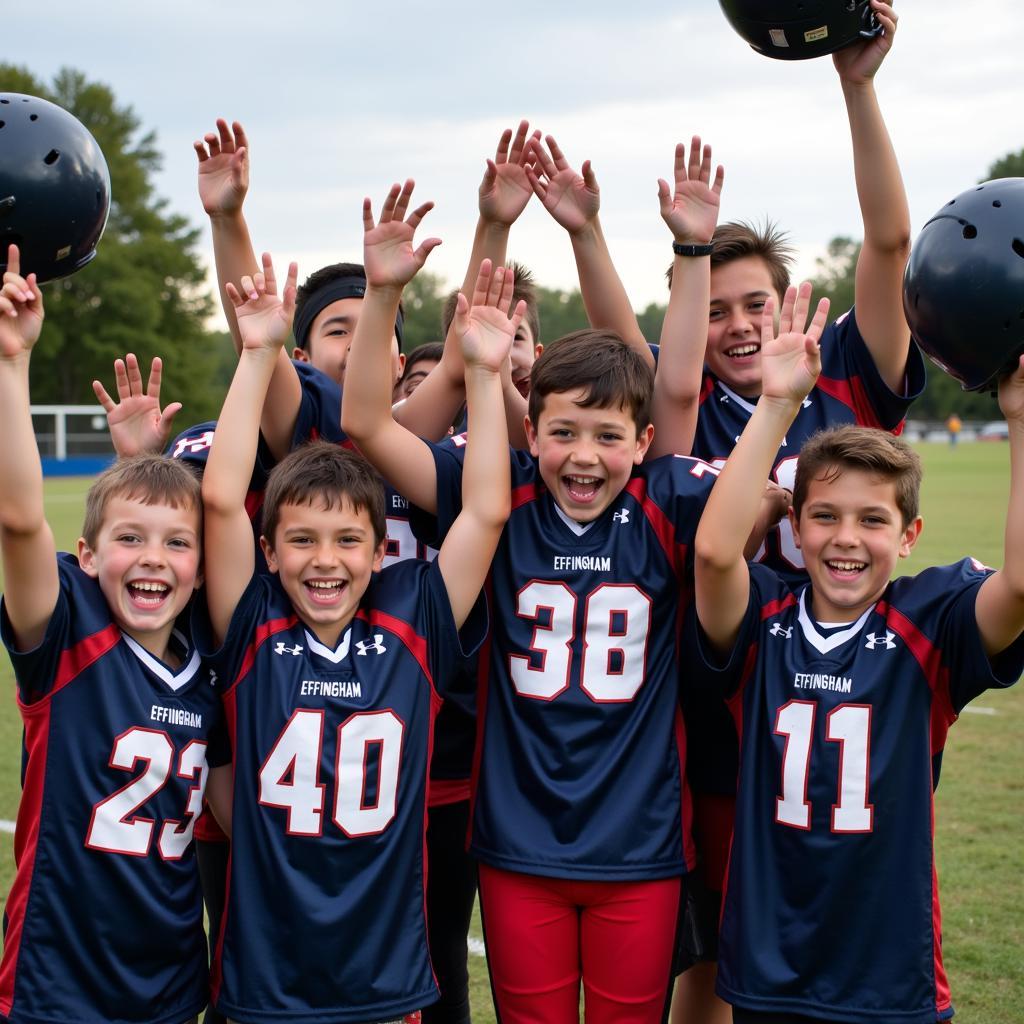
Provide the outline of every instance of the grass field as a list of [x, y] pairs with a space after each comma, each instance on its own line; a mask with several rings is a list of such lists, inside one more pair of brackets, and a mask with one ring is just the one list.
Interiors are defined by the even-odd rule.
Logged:
[[[1024, 689], [985, 694], [951, 731], [937, 798], [936, 822], [939, 871], [943, 896], [945, 957], [959, 1020], [967, 1024], [1020, 1024], [1024, 1019], [1024, 889]], [[1007, 446], [1000, 444], [974, 444], [951, 449], [938, 445], [920, 445], [926, 468], [922, 505], [926, 526], [914, 557], [900, 569], [909, 572], [971, 554], [990, 565], [1002, 564], [1002, 522], [1007, 498]], [[0, 819], [13, 820], [18, 803], [21, 726], [13, 699], [0, 706]], [[52, 480], [47, 483], [47, 510], [59, 545], [72, 551], [81, 520], [81, 503], [88, 480]], [[484, 960], [475, 954], [471, 957], [474, 1021], [494, 1022]], [[7, 893], [13, 872], [13, 836], [0, 833], [0, 891]], [[0, 684], [14, 692], [8, 660], [0, 658]], [[480, 939], [479, 922], [474, 923], [475, 938]]]

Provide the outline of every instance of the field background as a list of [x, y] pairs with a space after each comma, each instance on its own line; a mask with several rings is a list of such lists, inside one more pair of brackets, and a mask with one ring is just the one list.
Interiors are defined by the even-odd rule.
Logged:
[[[1024, 904], [1021, 875], [1024, 871], [1024, 690], [1020, 688], [982, 695], [950, 733], [936, 804], [937, 850], [944, 916], [944, 952], [958, 1018], [964, 1024], [1019, 1024], [1024, 1018]], [[924, 494], [925, 529], [913, 557], [899, 571], [912, 572], [970, 554], [995, 567], [1002, 563], [1002, 525], [1007, 499], [1008, 450], [1006, 444], [964, 444], [955, 449], [942, 445], [919, 445], [925, 464]], [[14, 821], [19, 797], [21, 725], [13, 698], [0, 703], [0, 820]], [[82, 500], [89, 481], [81, 479], [50, 479], [46, 486], [47, 511], [59, 546], [73, 551], [82, 517]], [[484, 959], [476, 952], [470, 958], [474, 1019], [479, 1024], [494, 1022]], [[13, 835], [0, 831], [0, 892], [7, 894], [13, 874]], [[0, 686], [15, 689], [8, 660], [0, 658]], [[481, 950], [479, 922], [474, 921], [474, 949]]]

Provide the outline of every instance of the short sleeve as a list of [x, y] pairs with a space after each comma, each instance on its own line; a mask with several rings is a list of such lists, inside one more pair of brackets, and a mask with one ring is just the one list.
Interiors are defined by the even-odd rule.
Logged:
[[853, 308], [833, 322], [822, 341], [822, 370], [818, 388], [840, 398], [853, 409], [858, 424], [893, 431], [899, 428], [911, 405], [923, 392], [926, 381], [924, 362], [917, 345], [912, 341], [909, 348], [902, 393], [893, 392], [882, 378], [857, 324], [856, 312]]
[[199, 592], [193, 606], [191, 618], [191, 630], [194, 644], [207, 667], [215, 673], [216, 684], [221, 694], [229, 689], [237, 679], [247, 652], [266, 609], [268, 588], [274, 583], [265, 575], [253, 574], [232, 615], [223, 644], [217, 644], [210, 618], [205, 589]]
[[293, 364], [299, 379], [301, 391], [301, 399], [291, 446], [293, 450], [310, 440], [317, 439], [339, 444], [346, 442], [348, 437], [340, 427], [342, 389], [331, 377], [307, 363], [293, 360]]
[[762, 609], [789, 592], [785, 585], [773, 571], [761, 565], [751, 564], [748, 601], [736, 640], [728, 652], [718, 652], [712, 646], [701, 626], [694, 607], [688, 612], [684, 640], [684, 663], [689, 669], [683, 676], [683, 685], [717, 693], [726, 698], [732, 697], [742, 688], [755, 669]]
[[73, 555], [61, 553], [58, 557], [59, 590], [57, 600], [43, 638], [37, 646], [27, 651], [18, 650], [5, 603], [0, 604], [0, 636], [10, 656], [18, 688], [19, 698], [26, 706], [45, 698], [63, 681], [62, 676], [72, 676], [103, 654], [120, 640], [120, 631], [111, 619], [107, 605], [97, 582], [83, 573]]

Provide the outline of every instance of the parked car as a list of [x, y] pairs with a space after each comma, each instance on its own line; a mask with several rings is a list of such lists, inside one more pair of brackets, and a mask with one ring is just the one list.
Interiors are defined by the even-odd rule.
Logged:
[[1008, 441], [1008, 424], [1002, 420], [986, 423], [981, 429], [978, 434], [978, 441]]

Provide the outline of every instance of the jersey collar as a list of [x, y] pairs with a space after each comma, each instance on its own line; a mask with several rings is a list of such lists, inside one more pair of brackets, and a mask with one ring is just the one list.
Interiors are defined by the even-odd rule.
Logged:
[[178, 691], [194, 677], [200, 666], [200, 659], [197, 649], [189, 647], [188, 641], [184, 634], [177, 630], [171, 634], [186, 654], [190, 654], [187, 660], [177, 671], [173, 671], [162, 661], [153, 655], [128, 634], [122, 632], [122, 636], [130, 650], [143, 665], [173, 691]]
[[344, 632], [337, 647], [333, 649], [323, 644], [307, 630], [304, 631], [309, 651], [329, 661], [333, 664], [339, 664], [346, 658], [349, 652], [351, 637], [351, 624]]
[[873, 609], [872, 605], [858, 619], [847, 628], [824, 635], [819, 632], [813, 619], [809, 616], [806, 606], [806, 597], [811, 587], [805, 587], [800, 595], [799, 604], [798, 621], [802, 632], [808, 643], [822, 654], [827, 654], [843, 644], [853, 637], [860, 633]]

